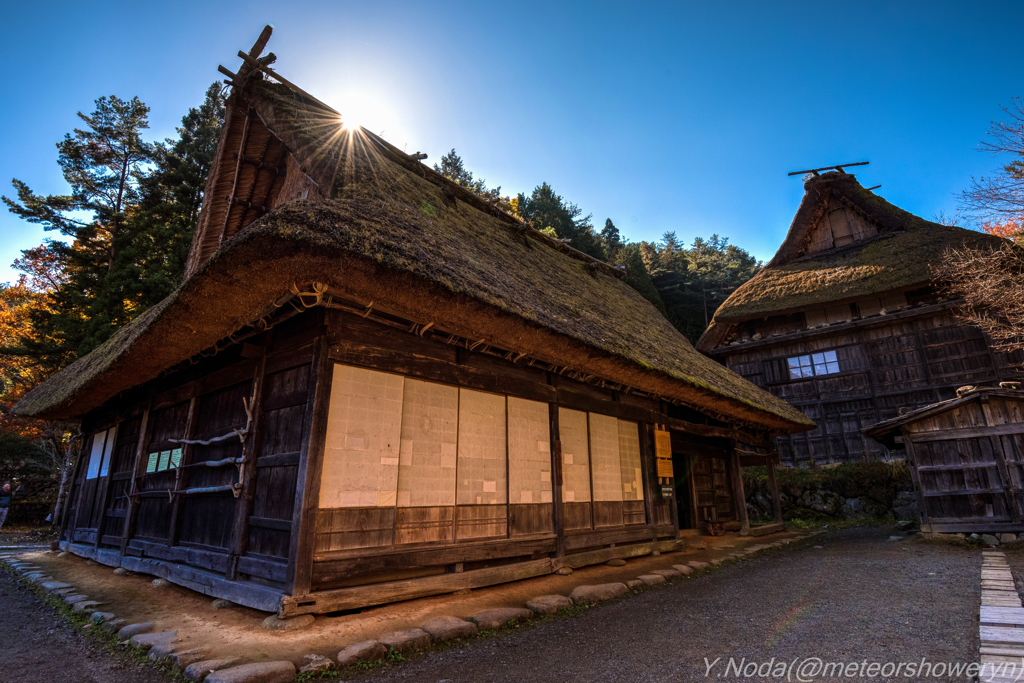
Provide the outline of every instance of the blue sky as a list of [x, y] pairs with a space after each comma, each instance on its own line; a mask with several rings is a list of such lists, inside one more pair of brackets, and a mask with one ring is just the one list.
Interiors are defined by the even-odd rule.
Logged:
[[[960, 2], [483, 3], [435, 2], [183, 2], [21, 3], [5, 5], [0, 48], [7, 83], [0, 113], [0, 193], [13, 197], [12, 176], [25, 181], [38, 193], [66, 192], [56, 161], [55, 145], [100, 95], [138, 96], [152, 108], [150, 140], [171, 136], [187, 108], [198, 104], [221, 63], [234, 71], [265, 23], [276, 26], [269, 48], [277, 54], [280, 73], [401, 148], [429, 153], [429, 164], [454, 147], [474, 173], [508, 193], [527, 192], [544, 180], [592, 216], [599, 229], [610, 216], [627, 238], [653, 240], [672, 229], [686, 242], [717, 232], [765, 260], [776, 252], [802, 195], [802, 182], [787, 171], [870, 159], [857, 177], [890, 201], [925, 218], [955, 211], [959, 192], [999, 162], [978, 150], [978, 143], [1012, 97], [1021, 95], [1019, 32], [1024, 23], [1024, 3]], [[7, 266], [22, 250], [39, 244], [46, 234], [5, 211], [0, 216], [0, 283], [17, 277]]]

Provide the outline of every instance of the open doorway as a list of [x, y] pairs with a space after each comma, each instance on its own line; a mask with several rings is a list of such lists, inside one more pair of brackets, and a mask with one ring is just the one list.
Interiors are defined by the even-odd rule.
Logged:
[[723, 440], [696, 436], [674, 431], [672, 435], [673, 464], [680, 529], [697, 529], [705, 531], [709, 522], [723, 524], [736, 521], [729, 466], [728, 445]]

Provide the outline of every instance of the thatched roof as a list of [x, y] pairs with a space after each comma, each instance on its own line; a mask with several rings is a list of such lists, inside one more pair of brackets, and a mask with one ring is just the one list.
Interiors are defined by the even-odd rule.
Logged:
[[[1003, 239], [975, 231], [931, 222], [900, 209], [860, 185], [852, 174], [829, 173], [811, 178], [805, 183], [805, 194], [785, 239], [775, 256], [749, 281], [736, 290], [716, 312], [710, 326], [698, 342], [698, 349], [709, 351], [720, 343], [728, 326], [748, 320], [791, 313], [815, 307], [844, 303], [894, 290], [906, 291], [926, 285], [934, 279], [932, 265], [938, 263], [945, 249], [967, 245], [971, 247], [999, 246]], [[815, 253], [806, 253], [808, 236], [829, 202], [847, 206], [877, 228], [878, 235], [848, 246]]]
[[[558, 244], [457, 186], [365, 130], [342, 131], [338, 117], [286, 87], [255, 77], [234, 91], [215, 169], [208, 184], [209, 201], [195, 239], [189, 276], [174, 294], [115, 334], [108, 342], [34, 389], [15, 408], [21, 415], [70, 418], [84, 414], [125, 390], [153, 378], [258, 319], [296, 283], [321, 282], [352, 300], [376, 305], [450, 333], [476, 339], [688, 405], [732, 422], [779, 432], [803, 431], [814, 426], [802, 413], [698, 353], [655, 308], [621, 280], [616, 270]], [[259, 174], [225, 178], [242, 167], [235, 156], [254, 157], [270, 148], [279, 180], [260, 180]], [[228, 186], [249, 205], [213, 200], [213, 188]], [[249, 224], [266, 204], [271, 210]], [[243, 132], [246, 111], [251, 114], [247, 132]]]

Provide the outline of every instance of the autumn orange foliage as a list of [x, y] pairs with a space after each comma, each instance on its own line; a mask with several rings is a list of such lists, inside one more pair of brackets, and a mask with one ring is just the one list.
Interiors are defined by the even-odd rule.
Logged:
[[[43, 437], [44, 425], [39, 421], [12, 416], [10, 409], [20, 398], [43, 379], [36, 365], [26, 358], [9, 352], [0, 352], [0, 428], [13, 431], [27, 438], [36, 439]], [[0, 350], [16, 346], [21, 338], [29, 336], [31, 330], [30, 311], [49, 306], [49, 298], [45, 292], [41, 292], [34, 288], [26, 277], [22, 276], [18, 282], [12, 285], [0, 284]]]
[[1013, 240], [1015, 242], [1024, 241], [1024, 216], [1008, 219], [1002, 222], [986, 222], [982, 224], [982, 230], [989, 234]]

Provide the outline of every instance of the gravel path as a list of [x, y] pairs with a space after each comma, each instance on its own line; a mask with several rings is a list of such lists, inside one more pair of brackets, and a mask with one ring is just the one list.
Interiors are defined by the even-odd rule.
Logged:
[[[395, 668], [369, 674], [358, 680], [475, 683], [494, 681], [580, 683], [604, 681], [705, 681], [706, 662], [721, 658], [710, 678], [737, 678], [726, 673], [728, 660], [764, 663], [818, 657], [827, 662], [914, 662], [977, 661], [977, 617], [980, 598], [980, 551], [913, 540], [889, 541], [890, 528], [844, 530], [814, 537], [787, 549], [588, 610], [578, 617], [558, 620], [510, 636], [429, 655]], [[876, 675], [841, 680], [888, 680]], [[891, 680], [936, 680], [898, 675]], [[758, 675], [741, 680], [776, 680]]]
[[26, 683], [166, 683], [168, 678], [152, 669], [135, 665], [120, 656], [94, 644], [91, 639], [67, 622], [55, 609], [43, 603], [19, 581], [4, 570], [0, 572], [0, 681]]

